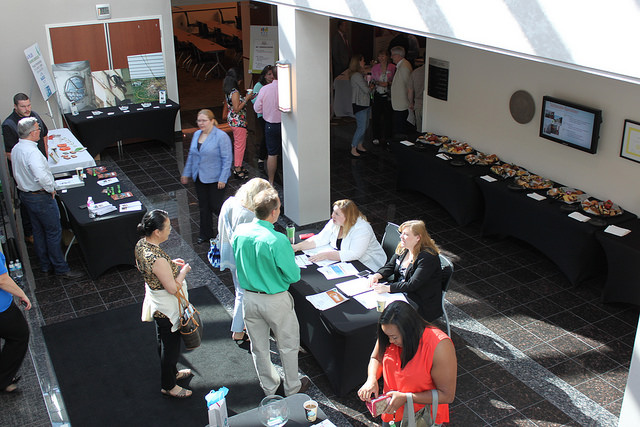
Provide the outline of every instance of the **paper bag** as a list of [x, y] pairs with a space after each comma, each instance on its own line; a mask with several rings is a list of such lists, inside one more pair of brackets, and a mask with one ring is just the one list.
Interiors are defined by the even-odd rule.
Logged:
[[226, 403], [226, 398], [219, 401], [210, 405], [208, 409], [209, 427], [229, 427], [228, 417]]

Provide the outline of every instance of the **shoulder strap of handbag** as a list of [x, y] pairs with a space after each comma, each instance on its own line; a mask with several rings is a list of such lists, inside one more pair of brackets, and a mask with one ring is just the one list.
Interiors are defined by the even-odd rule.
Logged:
[[[413, 408], [413, 402], [412, 393], [406, 393], [407, 400], [404, 411], [403, 415], [403, 419], [407, 421], [407, 427], [416, 427], [415, 414]], [[437, 390], [433, 389], [431, 390], [432, 396], [432, 401], [431, 406], [433, 425], [435, 424], [437, 415], [438, 407], [438, 394]]]
[[175, 294], [178, 300], [180, 315], [182, 315], [182, 313], [181, 313], [184, 308], [188, 307], [189, 303], [189, 302], [185, 297], [182, 292], [181, 288], [178, 288], [177, 292]]

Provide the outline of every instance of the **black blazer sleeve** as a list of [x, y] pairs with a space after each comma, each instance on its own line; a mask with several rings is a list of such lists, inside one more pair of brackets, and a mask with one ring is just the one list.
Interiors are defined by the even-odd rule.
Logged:
[[377, 271], [377, 273], [382, 275], [383, 279], [387, 279], [391, 276], [396, 273], [396, 267], [398, 258], [401, 257], [402, 259], [402, 255], [394, 254], [390, 260], [382, 267]]
[[432, 277], [435, 274], [440, 275], [441, 267], [439, 257], [426, 252], [420, 252], [412, 267], [408, 269], [406, 276], [404, 281], [396, 282], [390, 284], [390, 293], [401, 292], [414, 292], [432, 281]]

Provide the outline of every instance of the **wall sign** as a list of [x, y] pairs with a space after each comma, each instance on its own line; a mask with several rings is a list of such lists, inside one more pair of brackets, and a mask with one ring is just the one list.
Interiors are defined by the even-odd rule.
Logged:
[[449, 69], [449, 61], [445, 61], [429, 57], [428, 84], [428, 96], [447, 101], [448, 97]]
[[640, 162], [640, 123], [629, 120], [625, 120], [620, 156], [636, 162]]

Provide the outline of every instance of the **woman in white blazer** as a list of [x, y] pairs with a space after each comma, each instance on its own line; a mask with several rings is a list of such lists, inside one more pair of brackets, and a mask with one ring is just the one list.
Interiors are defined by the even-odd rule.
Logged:
[[300, 243], [293, 245], [294, 252], [328, 245], [332, 248], [309, 257], [312, 262], [325, 260], [344, 261], [352, 261], [357, 260], [361, 262], [369, 269], [376, 271], [386, 263], [386, 254], [377, 240], [371, 226], [367, 221], [365, 216], [361, 213], [354, 202], [348, 199], [334, 201], [331, 219], [320, 233]]

